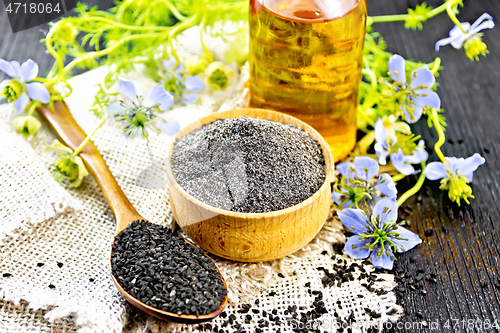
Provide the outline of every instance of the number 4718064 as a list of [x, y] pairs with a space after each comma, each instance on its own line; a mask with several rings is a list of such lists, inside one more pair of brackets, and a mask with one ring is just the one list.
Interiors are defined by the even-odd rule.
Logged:
[[10, 15], [11, 13], [18, 14], [29, 14], [27, 13], [36, 14], [40, 14], [45, 13], [49, 14], [53, 12], [60, 13], [61, 11], [59, 2], [54, 5], [54, 6], [50, 3], [32, 3], [28, 4], [24, 3], [9, 3], [6, 10]]
[[449, 319], [444, 323], [443, 327], [449, 329], [460, 329], [458, 328], [465, 329], [486, 329], [488, 330], [492, 328], [500, 329], [500, 326], [497, 320], [491, 321], [488, 319], [483, 320], [479, 319], [461, 319], [463, 320], [455, 319]]

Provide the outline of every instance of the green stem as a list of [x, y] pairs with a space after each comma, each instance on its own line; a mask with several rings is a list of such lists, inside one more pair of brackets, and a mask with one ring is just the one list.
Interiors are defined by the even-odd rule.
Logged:
[[[55, 75], [56, 71], [53, 68], [57, 66], [59, 73], [59, 75], [64, 67], [64, 63], [62, 59], [58, 53], [56, 51], [52, 45], [52, 39], [54, 34], [57, 29], [58, 25], [63, 21], [60, 21], [54, 25], [50, 30], [45, 40], [46, 47], [48, 52], [55, 58], [56, 62], [53, 67], [49, 74], [48, 79], [52, 78], [51, 74], [52, 75]], [[61, 75], [56, 76], [59, 78], [60, 76]]]
[[435, 143], [434, 148], [435, 151], [440, 160], [446, 165], [447, 165], [447, 161], [446, 161], [445, 157], [440, 148], [442, 147], [445, 142], [445, 135], [437, 117], [437, 111], [436, 109], [432, 109], [431, 116], [432, 121], [436, 129], [438, 136], [438, 141]]
[[172, 56], [176, 59], [177, 63], [180, 63], [180, 60], [175, 49], [173, 45], [173, 40], [175, 39], [176, 35], [183, 31], [192, 26], [194, 26], [195, 21], [198, 19], [198, 15], [193, 15], [189, 20], [185, 21], [178, 25], [173, 28], [170, 34], [168, 39], [168, 43], [170, 46], [172, 54]]
[[397, 182], [398, 181], [403, 179], [407, 176], [406, 175], [399, 173], [401, 174], [398, 174], [392, 177], [393, 181]]
[[112, 46], [100, 51], [90, 52], [86, 55], [80, 58], [74, 60], [64, 67], [60, 72], [59, 76], [61, 76], [76, 66], [80, 63], [87, 60], [91, 58], [96, 58], [104, 56], [115, 50], [117, 48], [121, 46], [125, 43], [133, 40], [154, 37], [158, 37], [156, 36], [166, 33], [164, 32], [159, 32], [155, 33], [136, 35], [132, 35], [124, 38], [118, 43]]
[[89, 142], [91, 138], [102, 125], [108, 117], [104, 116], [101, 121], [95, 129], [77, 148], [72, 154], [73, 156], [77, 156], [83, 149], [88, 142]]
[[416, 193], [420, 190], [426, 178], [423, 172], [425, 168], [426, 164], [425, 162], [421, 162], [421, 167], [422, 169], [419, 177], [415, 185], [401, 196], [397, 201], [399, 207], [410, 197]]
[[362, 74], [370, 77], [370, 84], [372, 89], [376, 89], [377, 87], [377, 79], [374, 72], [372, 70], [363, 68], [362, 70]]
[[[373, 16], [369, 16], [369, 21], [372, 23], [386, 22], [403, 21], [412, 18], [412, 15], [406, 14], [399, 14], [397, 15], [391, 15]], [[447, 10], [449, 5], [454, 5], [460, 0], [456, 0], [452, 1], [446, 1], [441, 5], [435, 8], [425, 15], [423, 16], [417, 16], [416, 19], [423, 20], [427, 20]]]
[[100, 17], [90, 17], [88, 18], [84, 18], [80, 19], [79, 23], [88, 22], [94, 22], [98, 21], [102, 22], [107, 23], [115, 27], [121, 28], [126, 30], [137, 31], [146, 31], [157, 30], [162, 31], [171, 30], [172, 28], [173, 27], [153, 26], [146, 26], [148, 27], [138, 26], [128, 25], [116, 22], [112, 20]]
[[201, 21], [199, 29], [201, 46], [202, 46], [203, 49], [207, 58], [208, 62], [213, 62], [213, 60], [214, 60], [212, 55], [208, 48], [206, 46], [203, 39], [203, 33], [205, 28], [206, 22], [206, 17], [207, 13], [205, 12]]
[[435, 75], [439, 69], [440, 68], [441, 60], [439, 57], [437, 57], [434, 62], [432, 69], [430, 69], [434, 76], [435, 76]]
[[177, 9], [170, 1], [166, 0], [164, 1], [171, 12], [174, 16], [174, 17], [180, 21], [183, 21], [187, 19], [187, 17], [181, 14]]
[[31, 106], [28, 112], [28, 115], [32, 116], [34, 112], [37, 108], [41, 106], [41, 102], [37, 101], [35, 101]]
[[397, 15], [389, 15], [373, 16], [369, 16], [369, 22], [374, 23], [387, 22], [404, 21], [412, 17], [411, 15], [405, 14], [399, 14]]
[[[461, 23], [457, 18], [454, 12], [454, 11], [458, 5], [455, 3], [450, 1], [446, 3], [446, 10], [450, 18], [455, 25], [459, 26], [459, 27], [465, 35], [467, 32], [464, 28]], [[452, 8], [452, 6], [455, 6], [455, 8]]]

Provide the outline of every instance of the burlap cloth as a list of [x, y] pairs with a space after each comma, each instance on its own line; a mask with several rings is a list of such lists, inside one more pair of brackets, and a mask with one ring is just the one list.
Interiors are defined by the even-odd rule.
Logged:
[[[43, 150], [55, 139], [54, 133], [44, 125], [35, 139], [28, 142], [9, 128], [15, 111], [12, 104], [0, 105], [0, 332], [173, 332], [223, 329], [227, 332], [238, 331], [228, 320], [231, 314], [246, 332], [256, 332], [265, 311], [270, 314], [274, 309], [282, 324], [262, 327], [263, 331], [291, 332], [295, 325], [289, 307], [296, 304], [298, 313], [310, 311], [316, 296], [307, 290], [321, 291], [327, 312], [315, 321], [322, 331], [335, 331], [335, 325], [354, 324], [353, 331], [366, 331], [368, 327], [398, 318], [403, 312], [391, 290], [395, 285], [393, 275], [375, 273], [368, 282], [366, 273], [359, 278], [360, 270], [373, 271], [373, 267], [337, 254], [333, 245], [346, 241], [341, 223], [332, 214], [316, 238], [301, 250], [280, 260], [263, 263], [240, 263], [215, 259], [228, 284], [230, 299], [224, 317], [218, 317], [209, 323], [213, 326], [183, 325], [159, 321], [132, 308], [118, 293], [111, 280], [109, 270], [109, 251], [115, 228], [114, 219], [97, 185], [91, 177], [86, 177], [81, 187], [73, 189], [65, 182], [59, 184], [52, 179], [50, 172], [56, 156]], [[93, 140], [122, 189], [140, 214], [154, 223], [173, 226], [167, 191], [156, 184], [163, 178], [161, 163], [172, 138], [164, 134], [152, 137], [149, 147], [155, 163], [153, 163], [145, 140], [127, 140], [111, 120], [95, 133]], [[236, 77], [233, 86], [226, 91], [213, 93], [206, 88], [197, 104], [189, 107], [177, 106], [171, 111], [182, 126], [210, 113], [243, 105], [245, 93], [240, 90], [244, 78]], [[66, 101], [75, 119], [88, 134], [99, 122], [89, 111], [95, 93], [107, 70], [100, 68], [70, 79], [74, 92]], [[326, 286], [321, 283], [325, 275], [320, 266], [335, 274], [335, 264], [343, 259], [354, 273], [352, 281]], [[153, 83], [135, 73], [134, 79], [141, 81], [145, 88]], [[242, 314], [242, 303], [251, 304], [253, 310]], [[251, 320], [245, 324], [245, 316], [251, 316]]]

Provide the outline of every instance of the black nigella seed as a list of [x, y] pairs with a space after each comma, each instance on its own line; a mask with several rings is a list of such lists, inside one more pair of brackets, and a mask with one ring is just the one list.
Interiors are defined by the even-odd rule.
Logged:
[[36, 264], [38, 265], [36, 266], [40, 267], [44, 266], [44, 263], [40, 263], [42, 262]]
[[142, 302], [160, 310], [177, 314], [189, 314], [198, 316], [210, 313], [218, 309], [227, 293], [219, 273], [213, 261], [198, 248], [188, 243], [168, 228], [145, 221], [136, 221], [132, 223], [115, 238], [115, 242], [112, 247], [113, 252], [111, 257], [112, 273], [124, 290]]
[[280, 278], [284, 278], [284, 275], [282, 273], [278, 273], [278, 275]]
[[53, 284], [49, 284], [49, 286], [47, 286], [51, 289], [55, 289], [56, 288]]
[[491, 153], [490, 152], [487, 148], [483, 148], [484, 152], [487, 154]]
[[91, 282], [94, 282], [96, 280], [93, 278], [89, 278], [90, 283]]
[[10, 277], [13, 275], [10, 273], [3, 273], [3, 277]]
[[58, 261], [57, 265], [60, 269], [61, 268], [63, 267], [63, 263], [59, 262]]
[[425, 233], [425, 236], [429, 237], [433, 235], [434, 231], [432, 228], [427, 228], [429, 229], [426, 229], [424, 233]]
[[175, 141], [171, 159], [172, 172], [179, 185], [195, 198], [214, 207], [242, 213], [258, 213], [281, 210], [299, 204], [317, 192], [323, 184], [326, 176], [325, 160], [320, 144], [306, 132], [297, 127], [272, 121], [248, 117], [215, 120], [193, 131]]

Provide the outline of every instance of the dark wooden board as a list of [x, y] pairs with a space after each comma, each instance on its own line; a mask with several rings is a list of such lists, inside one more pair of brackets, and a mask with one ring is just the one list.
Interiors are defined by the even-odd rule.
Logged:
[[[374, 29], [383, 35], [391, 52], [400, 54], [404, 57], [429, 62], [437, 56], [441, 57], [444, 68], [438, 80], [440, 86], [438, 90], [448, 121], [447, 137], [449, 141], [442, 149], [446, 156], [468, 157], [477, 152], [486, 158], [487, 162], [474, 174], [473, 192], [476, 197], [470, 206], [456, 207], [439, 188], [439, 183], [427, 181], [418, 197], [411, 198], [405, 206], [412, 206], [413, 213], [407, 216], [411, 230], [419, 234], [424, 242], [415, 249], [398, 257], [395, 269], [406, 274], [397, 289], [398, 301], [405, 307], [406, 315], [400, 319], [398, 329], [386, 330], [392, 332], [495, 332], [495, 329], [483, 329], [486, 320], [500, 324], [500, 213], [496, 200], [500, 195], [499, 173], [500, 123], [500, 32], [499, 28], [485, 31], [484, 38], [491, 54], [477, 62], [469, 62], [462, 50], [456, 50], [449, 46], [442, 47], [439, 52], [434, 52], [434, 43], [438, 40], [447, 37], [449, 29], [454, 26], [445, 13], [426, 22], [422, 31], [404, 30], [402, 22], [374, 24]], [[500, 2], [494, 0], [464, 1], [465, 6], [458, 18], [462, 21], [473, 23], [482, 13], [487, 12], [495, 18], [500, 19]], [[414, 7], [423, 1], [410, 1], [368, 0], [369, 15], [405, 13], [407, 6]], [[429, 147], [437, 140], [437, 135], [426, 127], [423, 121], [414, 127], [416, 132], [421, 133]], [[427, 1], [428, 5], [438, 6], [441, 1]], [[434, 233], [427, 237], [424, 232], [430, 227]], [[397, 187], [401, 190], [410, 185], [402, 183]], [[436, 284], [432, 280], [431, 274], [436, 274]], [[428, 327], [420, 325], [421, 321], [427, 321]], [[437, 160], [436, 155], [431, 155], [431, 160]], [[449, 322], [450, 328], [444, 326]]]
[[[482, 154], [488, 161], [474, 174], [473, 191], [476, 197], [470, 206], [457, 207], [438, 189], [439, 183], [427, 181], [419, 195], [410, 199], [401, 210], [401, 216], [409, 221], [411, 230], [419, 234], [424, 242], [412, 251], [398, 256], [395, 268], [399, 275], [404, 273], [405, 277], [397, 280], [400, 284], [397, 288], [398, 302], [404, 305], [406, 315], [387, 332], [496, 332], [496, 329], [484, 329], [485, 320], [500, 322], [500, 208], [496, 200], [500, 198], [500, 68], [500, 27], [486, 31], [484, 37], [491, 54], [477, 62], [470, 62], [465, 56], [463, 51], [446, 46], [436, 53], [433, 46], [436, 41], [447, 36], [453, 24], [444, 13], [426, 23], [422, 31], [405, 30], [401, 22], [375, 24], [374, 29], [381, 32], [387, 42], [389, 51], [400, 54], [404, 57], [429, 62], [437, 56], [441, 57], [444, 70], [438, 79], [440, 86], [438, 90], [449, 125], [446, 134], [449, 141], [442, 149], [446, 156], [468, 157], [477, 152]], [[38, 42], [48, 30], [46, 25], [12, 35], [3, 6], [0, 2], [0, 58], [23, 61], [30, 58], [38, 62], [42, 73], [50, 69], [54, 59], [42, 52], [43, 48]], [[485, 11], [500, 20], [500, 0], [468, 0], [458, 19], [472, 23]], [[415, 7], [422, 0], [368, 0], [369, 15], [405, 13], [408, 7]], [[429, 147], [436, 141], [437, 135], [422, 122], [414, 126], [416, 132], [422, 134]], [[412, 185], [415, 179], [398, 183], [400, 192]], [[438, 6], [441, 1], [427, 0], [428, 5]], [[432, 235], [426, 237], [425, 230], [433, 229]], [[102, 1], [107, 7], [112, 1]], [[427, 321], [427, 327], [421, 325], [422, 321]], [[436, 156], [431, 155], [430, 160], [436, 160]], [[0, 73], [0, 80], [6, 78]], [[450, 328], [444, 327], [448, 321]]]

